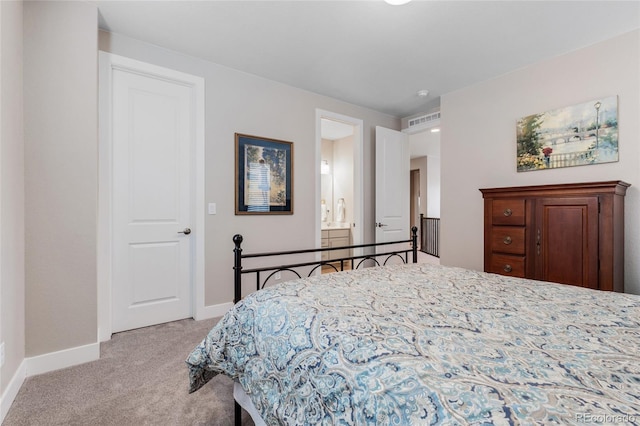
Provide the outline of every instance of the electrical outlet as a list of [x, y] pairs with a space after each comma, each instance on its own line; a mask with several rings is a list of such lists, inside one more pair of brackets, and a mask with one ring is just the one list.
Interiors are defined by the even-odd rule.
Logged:
[[0, 345], [0, 367], [2, 367], [4, 365], [5, 361], [5, 344], [3, 341]]
[[275, 276], [275, 280], [280, 280], [281, 278], [281, 272], [276, 272]]

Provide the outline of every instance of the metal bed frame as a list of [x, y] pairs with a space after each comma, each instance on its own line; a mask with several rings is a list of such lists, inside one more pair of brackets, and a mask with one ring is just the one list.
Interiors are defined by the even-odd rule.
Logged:
[[[243, 237], [239, 234], [234, 235], [233, 240], [235, 245], [234, 252], [234, 304], [242, 300], [242, 274], [256, 274], [256, 291], [264, 288], [270, 278], [279, 272], [287, 271], [295, 274], [299, 278], [303, 278], [294, 268], [314, 266], [308, 274], [307, 278], [315, 273], [317, 269], [326, 266], [333, 268], [335, 272], [344, 271], [345, 263], [351, 261], [351, 269], [358, 269], [367, 260], [371, 260], [378, 266], [386, 265], [389, 260], [394, 257], [400, 258], [405, 264], [409, 263], [409, 253], [412, 254], [412, 263], [417, 263], [418, 242], [417, 237], [417, 227], [413, 226], [411, 230], [411, 238], [407, 240], [336, 247], [260, 253], [244, 254], [242, 247]], [[336, 258], [329, 260], [319, 260], [273, 266], [269, 266], [247, 269], [243, 267], [243, 259], [260, 258], [311, 253], [319, 253], [327, 251], [367, 248], [401, 244], [411, 243], [410, 248], [394, 250], [378, 253], [373, 253], [347, 257]], [[240, 426], [242, 407], [234, 400], [235, 425]], [[269, 273], [264, 280], [261, 280], [261, 272]], [[386, 256], [382, 265], [376, 258]], [[340, 270], [334, 265], [340, 262]], [[356, 265], [355, 260], [360, 260]]]

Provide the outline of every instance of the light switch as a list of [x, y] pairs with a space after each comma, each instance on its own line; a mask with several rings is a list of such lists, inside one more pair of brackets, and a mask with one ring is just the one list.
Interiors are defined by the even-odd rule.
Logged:
[[217, 214], [216, 213], [216, 203], [209, 203], [208, 206], [208, 214], [213, 215]]

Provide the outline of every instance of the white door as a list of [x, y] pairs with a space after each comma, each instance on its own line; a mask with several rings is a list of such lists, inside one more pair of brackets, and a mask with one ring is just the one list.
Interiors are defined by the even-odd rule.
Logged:
[[[410, 156], [408, 135], [398, 131], [376, 126], [376, 208], [375, 217], [376, 243], [403, 240], [409, 239], [410, 235], [409, 229], [410, 203], [409, 193], [410, 175]], [[383, 245], [378, 251], [389, 251]]]
[[171, 71], [153, 66], [153, 74], [127, 68], [114, 68], [112, 76], [112, 174], [113, 178], [112, 209], [112, 332], [121, 331], [191, 317], [193, 236], [190, 231], [194, 217], [194, 182], [192, 172], [196, 133], [194, 128], [196, 110], [192, 87], [171, 79]]

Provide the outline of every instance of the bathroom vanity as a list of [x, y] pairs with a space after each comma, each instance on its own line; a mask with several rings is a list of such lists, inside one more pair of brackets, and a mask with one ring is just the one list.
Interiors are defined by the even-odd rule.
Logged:
[[[321, 230], [321, 248], [351, 246], [351, 231], [348, 223], [343, 224], [337, 223], [333, 226], [328, 226], [323, 223]], [[348, 249], [338, 250], [322, 252], [322, 260], [325, 261], [352, 256], [352, 250]]]

